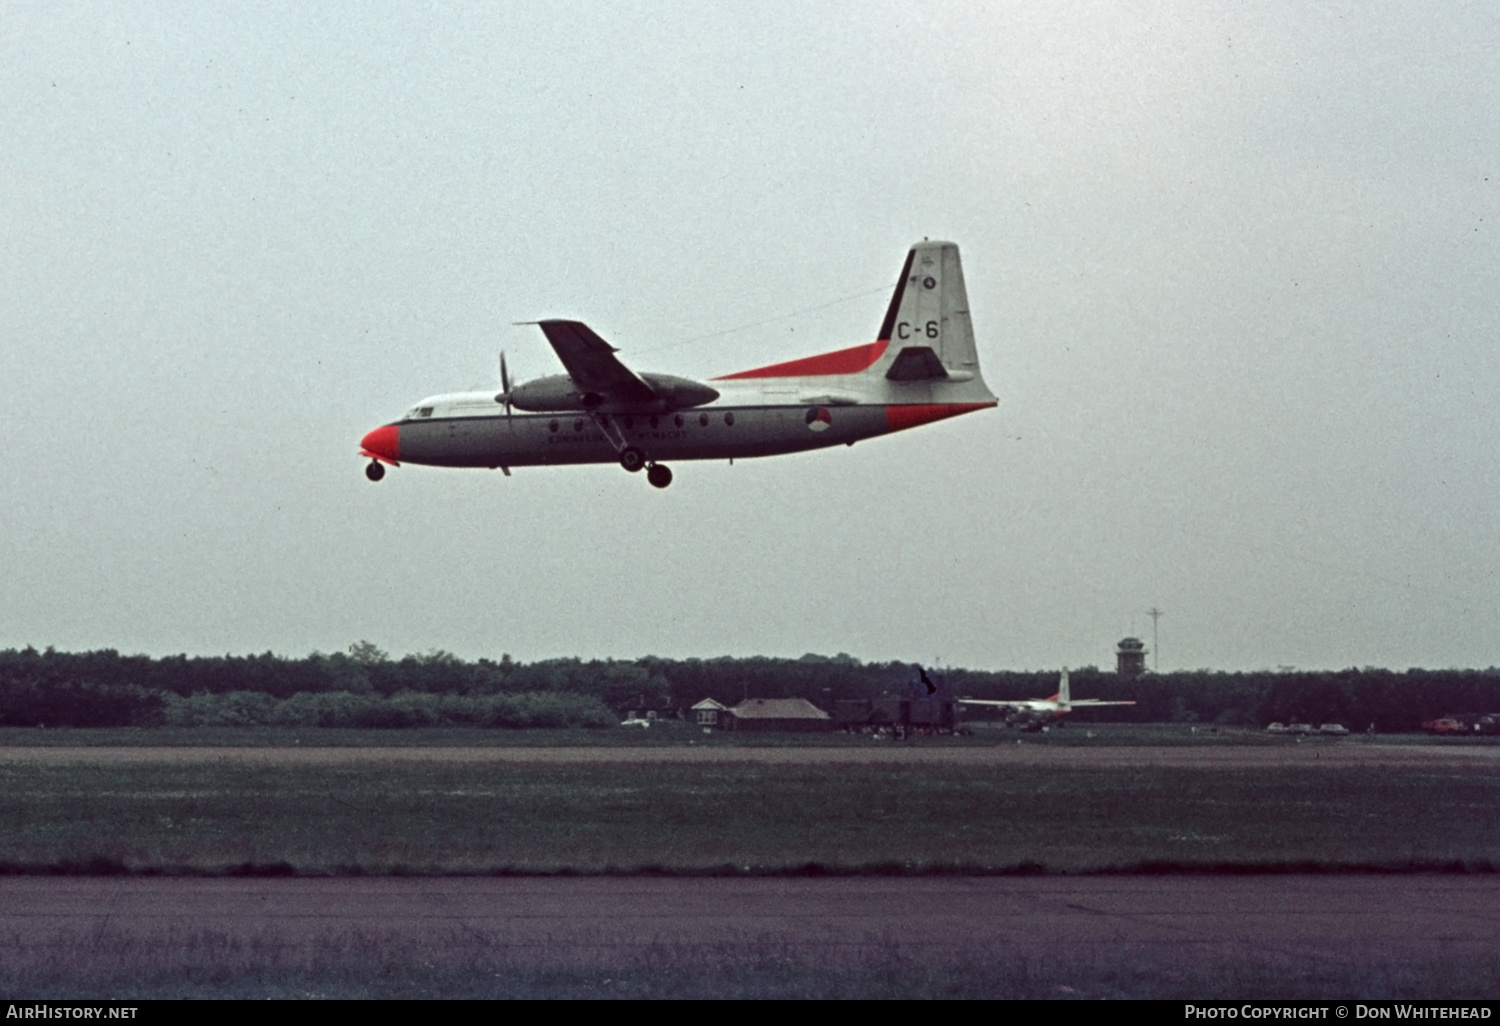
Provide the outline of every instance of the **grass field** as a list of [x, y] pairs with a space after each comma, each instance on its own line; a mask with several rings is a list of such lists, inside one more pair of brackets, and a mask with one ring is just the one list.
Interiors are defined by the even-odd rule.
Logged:
[[[1500, 772], [1489, 766], [1259, 766], [1209, 769], [1123, 763], [1105, 771], [1083, 767], [744, 763], [727, 750], [723, 761], [678, 765], [631, 759], [631, 746], [663, 744], [621, 730], [621, 748], [603, 763], [369, 762], [327, 765], [0, 763], [0, 867], [11, 872], [555, 873], [560, 872], [1084, 872], [1152, 869], [1500, 867]], [[351, 732], [345, 743], [392, 742], [391, 732]], [[835, 737], [831, 743], [870, 747], [869, 739]], [[1053, 745], [1089, 743], [1076, 731]]]
[[[519, 874], [1038, 873], [1460, 869], [1485, 872], [1500, 866], [1500, 766], [1482, 742], [1383, 736], [1384, 762], [1369, 738], [1292, 740], [1182, 727], [1075, 727], [1038, 736], [980, 728], [972, 737], [926, 738], [907, 746], [844, 735], [707, 735], [682, 727], [644, 731], [0, 730], [0, 871], [15, 873]], [[1289, 967], [1273, 959], [1183, 963], [1166, 973], [1150, 958], [1074, 959], [1068, 951], [975, 950], [961, 962], [927, 963], [896, 944], [835, 967], [754, 939], [717, 947], [649, 947], [613, 963], [580, 968], [517, 963], [483, 936], [457, 935], [439, 959], [399, 938], [353, 934], [303, 948], [210, 931], [146, 946], [91, 928], [54, 949], [0, 937], [0, 996], [681, 997], [1484, 997], [1500, 982], [1500, 963], [1323, 960]], [[1217, 748], [1243, 751], [1246, 759], [1188, 765], [1161, 756], [1212, 756]], [[358, 757], [320, 762], [276, 756], [315, 748]], [[959, 762], [1000, 748], [1041, 758]], [[189, 750], [193, 757], [175, 762], [152, 753]], [[665, 759], [690, 747], [698, 762]]]

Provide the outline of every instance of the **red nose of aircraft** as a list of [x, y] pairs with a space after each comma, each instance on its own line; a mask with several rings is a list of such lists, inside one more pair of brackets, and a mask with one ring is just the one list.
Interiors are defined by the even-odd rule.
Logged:
[[387, 425], [372, 430], [363, 437], [361, 444], [364, 453], [392, 463], [399, 463], [399, 428], [395, 425]]

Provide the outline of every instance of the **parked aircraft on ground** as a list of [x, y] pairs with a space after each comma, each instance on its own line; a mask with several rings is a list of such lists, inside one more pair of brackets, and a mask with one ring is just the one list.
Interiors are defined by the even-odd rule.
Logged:
[[1002, 709], [1005, 722], [1009, 725], [1030, 731], [1041, 730], [1058, 721], [1076, 708], [1127, 705], [1135, 705], [1136, 701], [1111, 701], [1107, 700], [1071, 699], [1068, 669], [1063, 667], [1060, 677], [1058, 692], [1047, 699], [1021, 700], [988, 700], [968, 698], [956, 699], [961, 704]]
[[446, 394], [421, 400], [399, 420], [370, 431], [360, 443], [370, 481], [382, 480], [386, 465], [412, 464], [500, 469], [509, 476], [511, 467], [616, 462], [632, 473], [645, 467], [650, 484], [665, 489], [673, 478], [664, 460], [732, 459], [784, 454], [854, 442], [997, 405], [981, 376], [957, 245], [926, 240], [911, 247], [876, 341], [833, 352], [721, 376], [707, 383], [656, 373], [635, 373], [615, 357], [616, 350], [580, 321], [536, 321], [567, 373], [512, 385], [501, 353], [501, 391]]

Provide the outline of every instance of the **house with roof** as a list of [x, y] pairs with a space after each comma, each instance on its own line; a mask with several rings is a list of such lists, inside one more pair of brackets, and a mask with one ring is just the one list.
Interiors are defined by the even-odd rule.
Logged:
[[828, 713], [802, 698], [765, 699], [755, 698], [746, 700], [731, 708], [722, 710], [718, 715], [723, 729], [738, 731], [824, 731], [832, 729], [833, 722]]
[[723, 726], [722, 714], [728, 711], [728, 707], [711, 698], [705, 698], [691, 707], [695, 722], [701, 727], [710, 728], [718, 728]]

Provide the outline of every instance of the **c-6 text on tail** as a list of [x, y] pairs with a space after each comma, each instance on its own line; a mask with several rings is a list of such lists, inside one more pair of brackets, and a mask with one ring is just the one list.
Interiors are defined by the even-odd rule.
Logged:
[[633, 473], [645, 467], [650, 484], [663, 489], [673, 478], [664, 461], [749, 458], [844, 445], [998, 404], [981, 377], [957, 245], [926, 240], [911, 247], [875, 342], [717, 377], [706, 383], [662, 374], [632, 371], [615, 356], [616, 350], [580, 321], [536, 321], [567, 372], [513, 385], [501, 353], [500, 391], [445, 394], [423, 399], [398, 420], [368, 432], [360, 443], [370, 480], [380, 481], [388, 464], [509, 469], [513, 467], [615, 462]]

